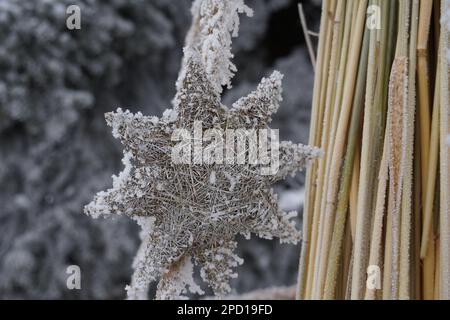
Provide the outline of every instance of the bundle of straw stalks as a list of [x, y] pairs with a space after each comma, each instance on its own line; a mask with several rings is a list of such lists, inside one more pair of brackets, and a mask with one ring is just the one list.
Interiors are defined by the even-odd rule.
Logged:
[[450, 0], [324, 0], [323, 5], [318, 50], [315, 67], [316, 73], [312, 113], [310, 144], [322, 147], [326, 155], [311, 167], [307, 174], [307, 192], [305, 199], [303, 238], [297, 293], [298, 299], [450, 299], [450, 151], [447, 142], [450, 115], [449, 96], [449, 66], [446, 58], [449, 45], [449, 32], [441, 22], [444, 12], [450, 10]]

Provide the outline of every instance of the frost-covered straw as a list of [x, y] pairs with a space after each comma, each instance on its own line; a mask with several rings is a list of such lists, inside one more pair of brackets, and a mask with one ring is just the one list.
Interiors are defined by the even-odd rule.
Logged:
[[[311, 129], [311, 141], [321, 142], [326, 157], [308, 172], [307, 183], [304, 228], [306, 238], [303, 243], [299, 273], [298, 297], [306, 299], [363, 299], [448, 299], [450, 288], [450, 172], [449, 168], [450, 154], [447, 143], [449, 132], [449, 49], [450, 1], [414, 0], [391, 1], [387, 0], [343, 1], [324, 1], [320, 35]], [[340, 28], [333, 27], [327, 22], [340, 20], [343, 6], [347, 12], [342, 22], [352, 24], [349, 41]], [[330, 91], [341, 104], [340, 117], [332, 117], [326, 103]], [[364, 62], [366, 55], [360, 54], [361, 46], [356, 46], [364, 33], [370, 33], [368, 61]], [[370, 23], [366, 23], [365, 30], [357, 29], [366, 18], [380, 21], [380, 29], [369, 29]], [[356, 127], [355, 120], [345, 116], [347, 112], [354, 114], [362, 107], [364, 111]], [[343, 59], [334, 59], [333, 55], [348, 42], [350, 46], [348, 51], [342, 50]], [[359, 97], [361, 82], [365, 86], [363, 103]], [[342, 234], [351, 234], [351, 240], [343, 241]], [[440, 45], [430, 46], [431, 39], [437, 39]], [[355, 87], [356, 70], [359, 75], [366, 74], [362, 80], [358, 75]], [[353, 156], [356, 161], [348, 168]], [[441, 22], [441, 31], [435, 28]], [[329, 119], [334, 119], [330, 129]], [[329, 263], [324, 270], [324, 260]], [[344, 77], [338, 70], [345, 70]], [[340, 85], [344, 89], [341, 97]], [[434, 5], [436, 14], [432, 15]], [[435, 87], [436, 94], [431, 94]]]
[[[203, 0], [193, 2], [193, 25], [187, 37], [182, 66], [176, 86], [177, 90], [172, 109], [167, 109], [160, 118], [120, 110], [106, 114], [107, 124], [112, 127], [113, 134], [124, 146], [124, 171], [114, 178], [112, 188], [98, 193], [92, 202], [85, 207], [85, 212], [95, 218], [115, 214], [124, 214], [135, 220], [141, 227], [141, 244], [133, 264], [134, 271], [130, 285], [126, 287], [128, 299], [147, 299], [150, 283], [158, 281], [156, 299], [176, 299], [185, 297], [188, 292], [203, 294], [203, 290], [193, 281], [193, 266], [198, 265], [202, 279], [220, 297], [230, 292], [230, 279], [237, 277], [234, 269], [244, 261], [235, 254], [237, 235], [241, 234], [249, 238], [252, 233], [265, 239], [279, 238], [282, 243], [297, 243], [301, 237], [293, 219], [297, 212], [285, 212], [279, 207], [277, 198], [270, 186], [305, 167], [322, 153], [319, 149], [286, 141], [279, 143], [277, 134], [263, 139], [272, 140], [267, 151], [277, 156], [277, 170], [267, 173], [265, 162], [223, 163], [198, 161], [176, 162], [170, 155], [179, 142], [172, 140], [173, 132], [201, 130], [200, 138], [207, 132], [231, 130], [251, 133], [267, 128], [282, 99], [282, 75], [276, 71], [261, 81], [256, 90], [227, 108], [221, 102], [222, 85], [229, 85], [236, 68], [231, 61], [231, 37], [237, 35], [239, 23], [238, 13], [252, 11], [240, 0], [227, 1]], [[202, 150], [200, 140], [194, 135], [193, 148], [199, 147], [201, 160], [217, 158], [205, 154], [223, 147], [222, 136], [208, 138], [210, 148]], [[253, 145], [246, 142], [240, 151], [251, 156]]]

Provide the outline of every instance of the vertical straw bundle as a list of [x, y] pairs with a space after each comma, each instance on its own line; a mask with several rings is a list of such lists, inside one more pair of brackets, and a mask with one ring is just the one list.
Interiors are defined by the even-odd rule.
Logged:
[[310, 144], [321, 146], [326, 156], [313, 164], [307, 173], [307, 191], [304, 211], [303, 242], [300, 263], [297, 296], [301, 299], [450, 299], [450, 150], [446, 143], [449, 132], [449, 66], [446, 58], [449, 45], [449, 34], [441, 19], [450, 8], [450, 0], [324, 0], [323, 4], [313, 97]]

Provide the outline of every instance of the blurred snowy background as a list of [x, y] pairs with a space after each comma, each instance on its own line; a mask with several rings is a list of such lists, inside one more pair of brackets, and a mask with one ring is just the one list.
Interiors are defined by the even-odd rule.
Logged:
[[[184, 38], [190, 23], [190, 0], [34, 0], [0, 0], [0, 298], [32, 299], [120, 299], [125, 297], [124, 286], [131, 280], [131, 264], [139, 242], [137, 225], [125, 217], [118, 217], [113, 220], [94, 220], [83, 214], [82, 207], [92, 200], [95, 193], [112, 185], [111, 175], [121, 170], [121, 146], [113, 138], [104, 120], [104, 113], [120, 107], [150, 115], [158, 115], [169, 106], [175, 91], [175, 83], [180, 63]], [[280, 129], [281, 139], [307, 143], [313, 75], [298, 17], [297, 0], [246, 0], [255, 13], [253, 18], [242, 17], [239, 37], [234, 40], [235, 63], [239, 70], [233, 81], [233, 88], [225, 93], [224, 102], [229, 105], [238, 98], [255, 88], [260, 79], [275, 69], [284, 73], [284, 101], [271, 127]], [[252, 238], [249, 242], [240, 238], [239, 255], [245, 259], [244, 265], [238, 268], [239, 276], [233, 283], [234, 292], [241, 293], [260, 288], [294, 284], [300, 247]], [[283, 207], [301, 211], [303, 176], [298, 176], [277, 187]], [[310, 29], [318, 31], [320, 0], [303, 1]], [[67, 30], [66, 25], [66, 9], [71, 3], [81, 7], [81, 30]], [[66, 267], [73, 264], [81, 266], [81, 290], [68, 290], [66, 286]]]

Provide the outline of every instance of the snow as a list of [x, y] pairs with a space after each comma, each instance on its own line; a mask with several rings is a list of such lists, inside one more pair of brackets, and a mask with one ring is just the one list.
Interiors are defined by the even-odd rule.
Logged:
[[125, 152], [122, 161], [124, 168], [123, 170], [118, 176], [114, 175], [112, 176], [113, 180], [113, 188], [116, 189], [122, 188], [125, 184], [130, 175], [132, 169], [132, 165], [131, 162], [132, 156], [131, 152]]
[[191, 257], [186, 257], [181, 263], [181, 267], [177, 270], [173, 272], [171, 281], [166, 283], [166, 286], [159, 293], [159, 299], [165, 300], [172, 299], [187, 299], [187, 297], [183, 295], [188, 292], [188, 291], [195, 294], [203, 295], [205, 293], [201, 288], [195, 281], [193, 277], [194, 267]]

